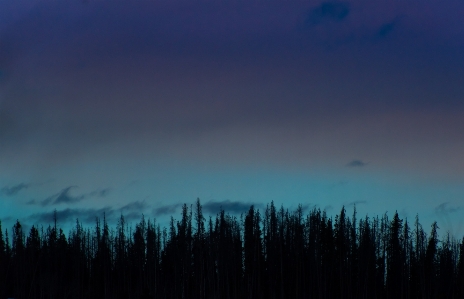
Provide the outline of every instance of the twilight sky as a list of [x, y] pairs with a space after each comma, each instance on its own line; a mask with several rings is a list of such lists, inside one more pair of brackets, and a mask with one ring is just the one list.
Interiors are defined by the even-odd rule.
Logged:
[[138, 221], [142, 214], [164, 221], [170, 214], [179, 220], [181, 203], [192, 203], [199, 196], [207, 213], [216, 214], [222, 204], [226, 211], [241, 214], [253, 204], [262, 210], [271, 200], [292, 210], [300, 203], [306, 208], [319, 207], [334, 216], [344, 204], [350, 214], [356, 202], [359, 217], [398, 212], [412, 222], [417, 212], [427, 232], [432, 220], [438, 220], [441, 236], [448, 230], [460, 237], [464, 234], [464, 71], [464, 2], [460, 0], [377, 0], [328, 1], [274, 0], [153, 0], [128, 1], [79, 0], [1, 0], [0, 5], [0, 218], [4, 227], [10, 228], [16, 218], [28, 225], [50, 223], [52, 210], [57, 209], [60, 224], [74, 223], [76, 218], [90, 225], [105, 212], [113, 220], [123, 212], [131, 221]]

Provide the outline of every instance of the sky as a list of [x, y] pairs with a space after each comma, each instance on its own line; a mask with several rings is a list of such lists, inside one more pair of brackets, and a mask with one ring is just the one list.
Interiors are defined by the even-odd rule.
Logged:
[[59, 224], [69, 228], [77, 219], [88, 226], [105, 213], [111, 223], [122, 214], [133, 224], [143, 216], [165, 223], [170, 216], [179, 219], [181, 203], [193, 204], [199, 197], [206, 215], [215, 215], [221, 207], [235, 215], [246, 212], [252, 204], [262, 211], [271, 201], [292, 211], [300, 204], [307, 210], [317, 207], [334, 217], [344, 205], [350, 215], [355, 205], [359, 217], [398, 213], [412, 224], [417, 213], [427, 233], [433, 220], [437, 221], [442, 237], [448, 231], [460, 239], [464, 233], [464, 37], [464, 2], [460, 0], [303, 1], [299, 0], [145, 0], [136, 1], [108, 0], [1, 0], [0, 5], [0, 218], [4, 228], [10, 228], [17, 219], [27, 228], [33, 225], [47, 225], [53, 221], [52, 213], [56, 208]]

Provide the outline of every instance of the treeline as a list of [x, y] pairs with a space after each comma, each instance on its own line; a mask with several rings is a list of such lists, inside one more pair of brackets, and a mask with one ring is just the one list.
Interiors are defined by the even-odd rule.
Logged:
[[184, 203], [180, 221], [171, 218], [169, 227], [163, 229], [152, 220], [143, 218], [132, 228], [121, 215], [116, 228], [110, 229], [105, 218], [96, 220], [96, 227], [86, 229], [78, 221], [67, 237], [56, 224], [45, 229], [34, 227], [26, 234], [18, 220], [10, 232], [0, 229], [0, 298], [45, 298], [49, 299], [76, 298], [116, 298], [247, 298], [251, 299], [318, 298], [464, 298], [464, 240], [457, 241], [447, 234], [439, 241], [437, 231], [438, 227], [435, 222], [427, 236], [417, 217], [413, 223], [400, 219], [396, 212], [391, 220], [386, 214], [381, 217], [357, 219], [356, 208], [349, 217], [344, 209], [333, 219], [328, 217], [324, 211], [313, 209], [305, 216], [300, 205], [296, 211], [290, 212], [282, 207], [278, 210], [272, 203], [262, 212], [251, 206], [247, 213], [238, 218], [222, 211], [216, 216], [205, 219], [199, 199], [191, 208]]

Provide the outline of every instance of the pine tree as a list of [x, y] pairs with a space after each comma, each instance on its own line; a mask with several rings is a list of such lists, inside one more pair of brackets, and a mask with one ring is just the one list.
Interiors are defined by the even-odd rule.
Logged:
[[245, 218], [244, 239], [244, 276], [247, 298], [251, 299], [258, 298], [262, 298], [262, 280], [263, 256], [260, 223], [260, 219], [259, 212], [255, 211], [254, 206], [251, 206]]
[[[6, 286], [6, 274], [8, 270], [8, 263], [6, 255], [6, 246], [3, 234], [1, 219], [0, 222], [0, 266], [2, 269], [2, 271], [0, 271], [0, 285], [5, 286]], [[6, 292], [5, 288], [0, 288], [0, 296], [3, 298], [7, 297], [6, 296]]]
[[403, 282], [402, 271], [404, 262], [403, 257], [402, 246], [401, 248], [402, 238], [401, 234], [402, 232], [402, 221], [399, 217], [396, 211], [395, 214], [391, 222], [389, 230], [389, 237], [387, 251], [387, 279], [386, 283], [387, 297], [392, 298], [396, 298], [400, 297], [403, 292], [402, 287], [402, 280]]
[[435, 298], [436, 292], [436, 281], [437, 277], [436, 266], [436, 258], [437, 252], [438, 236], [437, 231], [438, 227], [436, 222], [432, 223], [432, 228], [428, 243], [426, 252], [425, 257], [425, 270], [426, 294], [426, 298]]
[[349, 231], [347, 229], [346, 212], [343, 206], [340, 213], [335, 219], [335, 266], [338, 273], [337, 277], [335, 281], [335, 290], [337, 297], [342, 298], [346, 298], [350, 293], [348, 290], [347, 273], [348, 275], [348, 258], [349, 248], [348, 235]]
[[194, 237], [193, 251], [194, 259], [194, 280], [193, 284], [195, 289], [193, 293], [195, 298], [205, 298], [205, 269], [206, 265], [205, 258], [205, 232], [204, 219], [202, 211], [202, 207], [200, 203], [200, 199], [197, 198], [195, 209], [195, 221], [196, 231]]
[[26, 274], [25, 251], [24, 236], [22, 226], [18, 219], [13, 227], [12, 234], [12, 261], [15, 266], [12, 270], [13, 270], [14, 283], [14, 287], [16, 290], [16, 296], [22, 298], [26, 296], [26, 292], [25, 288], [21, 287], [23, 284], [23, 278]]
[[277, 212], [272, 202], [266, 210], [263, 218], [253, 206], [238, 220], [221, 209], [215, 220], [210, 216], [206, 229], [201, 205], [198, 198], [194, 208], [183, 207], [180, 221], [171, 220], [168, 228], [161, 229], [154, 220], [142, 218], [134, 227], [128, 226], [122, 214], [114, 231], [109, 227], [104, 214], [102, 225], [97, 217], [94, 229], [84, 229], [78, 221], [67, 237], [57, 223], [58, 212], [54, 213], [54, 224], [46, 229], [33, 226], [25, 239], [22, 224], [16, 221], [11, 232], [11, 247], [7, 229], [4, 235], [0, 225], [0, 296], [16, 298], [114, 298], [118, 299], [139, 298], [283, 298], [396, 298], [462, 298], [464, 294], [464, 238], [459, 244], [448, 233], [439, 243], [436, 222], [432, 226], [430, 237], [425, 234], [417, 216], [412, 233], [407, 221], [402, 221], [396, 212], [390, 222], [386, 216], [356, 220], [356, 209], [351, 218], [347, 218], [344, 207], [333, 223], [326, 213], [314, 208], [304, 217], [301, 205], [294, 213], [281, 207]]
[[372, 230], [367, 215], [365, 219], [360, 221], [359, 228], [360, 233], [359, 256], [358, 292], [358, 298], [374, 298], [376, 291], [376, 254], [375, 235]]
[[457, 287], [456, 292], [456, 298], [463, 298], [464, 296], [464, 237], [463, 237], [459, 246], [459, 255], [457, 269], [457, 274], [455, 286]]
[[40, 260], [41, 241], [38, 230], [33, 225], [26, 240], [26, 246], [25, 251], [26, 255], [27, 271], [26, 284], [28, 296], [30, 296], [33, 294], [38, 293], [40, 288], [38, 282], [39, 282], [38, 277], [40, 277], [40, 273], [39, 273], [41, 265], [39, 264]]

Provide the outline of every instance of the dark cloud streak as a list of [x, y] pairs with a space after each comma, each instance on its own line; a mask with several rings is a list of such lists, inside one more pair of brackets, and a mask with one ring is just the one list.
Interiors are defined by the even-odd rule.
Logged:
[[93, 197], [104, 197], [109, 193], [109, 188], [104, 189], [90, 192], [85, 194], [74, 196], [70, 194], [70, 190], [78, 186], [68, 186], [57, 193], [42, 200], [33, 199], [27, 202], [28, 205], [37, 205], [46, 206], [50, 205], [69, 204], [74, 204], [80, 202], [85, 199]]
[[378, 31], [378, 36], [383, 37], [387, 36], [395, 27], [395, 23], [388, 23], [381, 26]]
[[[139, 220], [148, 206], [145, 202], [135, 201], [116, 209], [114, 207], [108, 206], [96, 209], [95, 208], [85, 209], [78, 209], [68, 208], [56, 211], [57, 215], [57, 221], [63, 223], [68, 223], [77, 219], [87, 224], [95, 222], [96, 218], [102, 218], [104, 214], [107, 220], [115, 220], [119, 215], [123, 215], [126, 220]], [[53, 216], [53, 212], [34, 213], [28, 217], [28, 220], [40, 223], [51, 223], [54, 221]]]
[[343, 2], [323, 2], [322, 4], [314, 8], [310, 11], [306, 21], [307, 25], [317, 25], [332, 21], [339, 22], [345, 19], [349, 15], [350, 11], [350, 7], [349, 3]]
[[348, 167], [363, 167], [369, 164], [367, 161], [367, 163], [362, 161], [363, 160], [353, 160], [346, 165]]
[[454, 213], [459, 211], [463, 209], [460, 207], [449, 207], [449, 202], [445, 202], [435, 207], [435, 213], [442, 215], [446, 215], [450, 213]]
[[1, 193], [7, 196], [13, 196], [17, 194], [19, 192], [24, 189], [27, 189], [29, 186], [29, 184], [21, 183], [20, 184], [10, 187], [6, 186], [1, 189], [0, 188]]
[[148, 205], [144, 202], [146, 201], [134, 201], [120, 208], [119, 211], [123, 212], [134, 211], [142, 211], [148, 207]]
[[399, 16], [391, 21], [383, 24], [379, 27], [377, 33], [377, 37], [383, 38], [391, 34], [391, 32], [397, 29], [399, 23], [401, 18]]
[[[73, 209], [69, 208], [62, 210], [57, 210], [57, 222], [64, 223], [76, 220], [77, 219], [85, 223], [93, 223], [97, 217], [102, 217], [105, 213], [105, 217], [109, 217], [113, 216], [114, 212], [110, 207], [106, 207], [98, 209]], [[29, 216], [28, 219], [39, 223], [53, 223], [54, 219], [54, 212], [44, 212], [42, 213], [36, 213]]]
[[248, 211], [249, 209], [252, 205], [256, 208], [263, 206], [260, 204], [246, 203], [238, 201], [235, 201], [225, 200], [223, 201], [211, 201], [206, 203], [202, 205], [204, 211], [210, 213], [217, 213], [221, 211], [221, 209], [227, 212], [235, 214], [236, 213], [242, 213]]
[[[202, 204], [202, 208], [205, 213], [215, 214], [220, 212], [222, 208], [226, 213], [236, 214], [243, 213], [249, 210], [252, 205], [256, 208], [262, 207], [262, 204], [247, 203], [238, 201], [223, 200], [225, 201], [210, 201]], [[175, 214], [182, 205], [181, 203], [176, 203], [178, 204], [166, 205], [153, 209], [153, 213], [157, 216], [162, 216]]]
[[64, 189], [58, 194], [53, 202], [54, 205], [62, 203], [69, 204], [71, 204], [79, 202], [85, 198], [86, 197], [85, 195], [75, 196], [71, 196], [69, 193], [71, 188], [77, 187], [75, 186], [70, 186]]
[[155, 216], [171, 215], [175, 213], [176, 212], [178, 208], [182, 206], [182, 204], [178, 203], [177, 204], [167, 205], [161, 206], [153, 209], [153, 212]]

